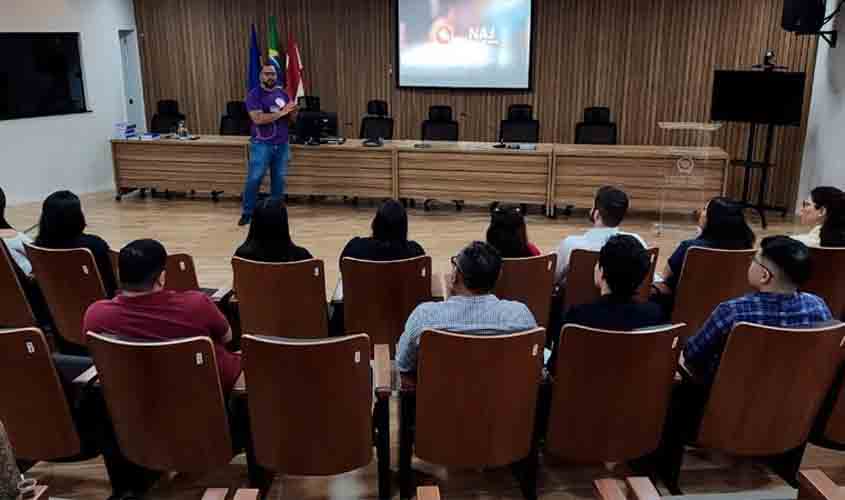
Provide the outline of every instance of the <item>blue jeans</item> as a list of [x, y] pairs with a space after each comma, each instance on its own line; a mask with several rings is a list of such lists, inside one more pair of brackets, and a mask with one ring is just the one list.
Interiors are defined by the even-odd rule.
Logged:
[[271, 198], [276, 199], [281, 199], [284, 193], [284, 189], [289, 157], [289, 144], [274, 145], [255, 142], [250, 143], [250, 158], [246, 184], [244, 189], [242, 214], [251, 216], [255, 207], [260, 186], [268, 167], [270, 171], [271, 185]]

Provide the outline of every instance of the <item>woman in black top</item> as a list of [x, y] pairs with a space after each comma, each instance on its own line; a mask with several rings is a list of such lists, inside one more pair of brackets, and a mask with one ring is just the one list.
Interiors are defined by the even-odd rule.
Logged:
[[526, 258], [540, 255], [539, 249], [528, 241], [525, 219], [521, 209], [517, 207], [503, 206], [498, 206], [491, 211], [491, 222], [486, 234], [486, 242], [498, 250], [502, 258]]
[[104, 286], [107, 296], [113, 297], [117, 289], [116, 280], [109, 256], [109, 245], [99, 236], [84, 233], [86, 223], [79, 198], [73, 193], [69, 191], [58, 191], [47, 197], [43, 204], [42, 212], [39, 224], [39, 233], [35, 241], [36, 246], [51, 249], [63, 249], [86, 248], [92, 252]]
[[289, 224], [288, 214], [285, 204], [280, 200], [267, 198], [260, 201], [255, 208], [247, 239], [235, 252], [235, 256], [253, 261], [273, 263], [295, 262], [314, 258], [308, 250], [294, 244], [291, 238]]
[[425, 251], [417, 242], [408, 240], [408, 221], [407, 214], [401, 203], [392, 199], [386, 201], [380, 206], [372, 223], [372, 237], [356, 237], [347, 243], [340, 256], [341, 261], [346, 257], [364, 260], [381, 261], [403, 260], [424, 255]]

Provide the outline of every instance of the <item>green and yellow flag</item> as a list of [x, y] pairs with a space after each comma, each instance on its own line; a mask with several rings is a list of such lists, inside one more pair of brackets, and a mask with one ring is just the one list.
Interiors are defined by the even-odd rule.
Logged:
[[281, 60], [278, 41], [277, 22], [276, 16], [270, 16], [269, 20], [268, 39], [268, 59], [267, 63], [275, 66], [278, 76], [279, 83], [283, 85], [284, 80], [283, 65], [281, 64]]

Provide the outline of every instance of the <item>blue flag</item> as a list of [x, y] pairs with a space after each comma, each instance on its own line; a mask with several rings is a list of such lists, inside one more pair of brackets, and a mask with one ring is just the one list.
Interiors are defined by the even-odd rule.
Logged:
[[247, 80], [247, 93], [260, 85], [261, 57], [261, 52], [258, 46], [257, 34], [254, 23], [251, 29], [251, 43], [249, 57]]

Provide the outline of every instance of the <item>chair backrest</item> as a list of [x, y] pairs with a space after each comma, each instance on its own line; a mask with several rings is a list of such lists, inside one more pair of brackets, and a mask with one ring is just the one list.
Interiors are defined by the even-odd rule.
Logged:
[[4, 242], [0, 238], [0, 301], [2, 305], [0, 309], [0, 328], [19, 328], [35, 326], [36, 320], [20, 280], [23, 274], [18, 268], [11, 256]]
[[455, 142], [459, 140], [459, 124], [455, 121], [444, 122], [427, 120], [422, 123], [422, 140], [429, 141], [451, 141]]
[[451, 122], [453, 119], [453, 111], [451, 106], [445, 105], [434, 105], [429, 107], [429, 120], [433, 122]]
[[842, 345], [845, 341], [845, 323], [813, 329], [789, 329], [739, 323], [734, 328], [727, 340], [700, 427], [698, 442], [702, 445], [736, 455], [755, 456], [775, 455], [797, 447], [806, 442], [812, 425], [842, 358]]
[[244, 118], [249, 116], [247, 110], [246, 105], [244, 101], [229, 101], [226, 105], [226, 115], [238, 119]]
[[163, 115], [180, 115], [178, 101], [170, 99], [172, 100], [162, 100], [158, 101], [157, 106], [157, 113]]
[[393, 118], [372, 116], [367, 116], [362, 119], [360, 134], [360, 138], [375, 139], [382, 138], [380, 139], [390, 140], [393, 138], [394, 122]]
[[316, 96], [303, 96], [299, 98], [298, 103], [300, 111], [313, 111], [317, 112], [321, 111], [321, 106], [320, 97]]
[[234, 277], [234, 288], [238, 297], [242, 331], [247, 334], [294, 338], [323, 338], [328, 336], [328, 324], [326, 303], [325, 274], [323, 261], [314, 259], [291, 263], [264, 263], [233, 257], [232, 262]]
[[568, 461], [585, 463], [622, 462], [645, 455], [657, 449], [665, 418], [679, 353], [681, 324], [634, 332], [618, 332], [593, 329], [575, 325], [565, 325], [561, 334], [546, 445], [549, 452]]
[[[194, 291], [200, 289], [197, 276], [195, 264], [191, 255], [184, 253], [167, 255], [166, 268], [165, 289], [175, 291]], [[116, 280], [120, 281], [119, 264], [119, 252], [113, 249], [109, 249], [109, 257]]]
[[244, 132], [243, 120], [227, 115], [223, 115], [221, 119], [219, 131], [219, 135], [235, 136], [248, 135], [248, 128], [246, 135]]
[[604, 124], [611, 123], [611, 115], [609, 107], [589, 107], [584, 110], [584, 123], [596, 124], [599, 123]]
[[344, 295], [344, 329], [347, 334], [367, 333], [373, 345], [389, 344], [392, 357], [395, 352], [395, 346], [403, 331], [406, 320], [412, 311], [421, 303], [431, 300], [431, 257], [426, 255], [398, 261], [377, 262], [346, 258], [341, 260], [341, 267]]
[[184, 115], [168, 115], [156, 114], [151, 118], [150, 130], [152, 133], [163, 134], [167, 134], [175, 132], [178, 126], [179, 121], [185, 120]]
[[7, 431], [18, 459], [35, 461], [68, 458], [79, 454], [81, 450], [80, 440], [73, 422], [70, 409], [51, 357], [50, 349], [42, 332], [34, 328], [0, 331], [0, 393], [7, 395], [0, 405], [0, 418]]
[[545, 328], [548, 324], [550, 315], [551, 297], [554, 287], [554, 278], [557, 257], [555, 253], [541, 256], [525, 258], [503, 259], [502, 273], [496, 283], [494, 294], [501, 299], [513, 300], [524, 303], [531, 311], [538, 325]]
[[[565, 304], [567, 309], [575, 306], [594, 302], [601, 297], [601, 291], [595, 284], [594, 269], [599, 259], [599, 251], [577, 249], [572, 252], [566, 278]], [[643, 282], [638, 289], [636, 300], [643, 302], [648, 300], [653, 278], [659, 255], [659, 248], [648, 248], [650, 263], [650, 268]]]
[[576, 124], [575, 144], [616, 145], [618, 141], [617, 125], [614, 123], [582, 123]]
[[[672, 323], [686, 323], [686, 330], [683, 335], [684, 340], [697, 333], [701, 327], [720, 303], [743, 295], [751, 291], [747, 276], [748, 268], [755, 253], [754, 249], [744, 250], [723, 250], [698, 247], [691, 247], [687, 251], [675, 294], [674, 308], [672, 314]], [[719, 274], [713, 274], [717, 269]]]
[[89, 332], [87, 336], [89, 348], [93, 355], [101, 380], [108, 409], [121, 450], [128, 459], [141, 466], [160, 471], [195, 472], [205, 471], [228, 464], [233, 455], [232, 445], [213, 344], [209, 338], [198, 337], [162, 342], [135, 341]]
[[82, 248], [72, 249], [48, 249], [26, 244], [26, 249], [33, 267], [33, 271], [45, 298], [58, 333], [63, 339], [78, 345], [85, 345], [85, 339], [82, 329], [85, 312], [90, 305], [99, 300], [103, 300], [107, 298], [104, 286], [93, 255], [90, 250]]
[[500, 126], [500, 138], [502, 142], [511, 143], [535, 143], [539, 142], [539, 133], [540, 125], [538, 120], [502, 120]]
[[835, 318], [842, 319], [845, 315], [845, 248], [826, 248], [810, 247], [810, 252], [812, 267], [810, 279], [801, 287], [803, 291], [815, 294], [824, 299]]
[[507, 120], [512, 121], [529, 121], [533, 120], [533, 106], [526, 104], [513, 104], [508, 107]]
[[434, 331], [424, 331], [420, 340], [417, 374], [415, 454], [421, 459], [449, 467], [484, 467], [510, 464], [529, 456], [534, 430], [535, 412], [542, 366], [545, 329], [539, 328], [531, 331], [502, 335], [468, 335]]
[[388, 116], [388, 105], [386, 101], [382, 100], [370, 100], [367, 105], [367, 114], [377, 117], [384, 117]]
[[335, 475], [366, 466], [372, 460], [372, 389], [368, 354], [371, 349], [368, 337], [364, 334], [320, 340], [297, 340], [247, 335], [243, 337], [245, 375], [249, 392], [249, 405], [251, 428], [258, 463], [274, 471], [295, 475]]

